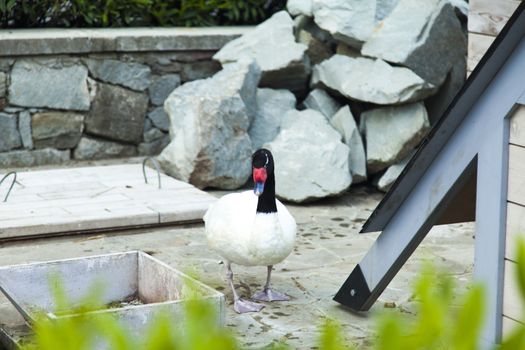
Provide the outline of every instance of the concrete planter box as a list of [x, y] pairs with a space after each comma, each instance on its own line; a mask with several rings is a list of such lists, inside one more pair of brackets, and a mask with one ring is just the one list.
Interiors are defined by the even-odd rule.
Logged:
[[8, 266], [0, 268], [0, 288], [29, 323], [33, 322], [39, 313], [43, 312], [49, 317], [55, 319], [67, 317], [76, 317], [74, 313], [69, 313], [65, 310], [57, 310], [50, 286], [50, 279], [58, 275], [72, 308], [76, 307], [90, 288], [95, 284], [103, 286], [104, 290], [102, 301], [105, 305], [113, 305], [131, 299], [140, 300], [140, 305], [130, 305], [99, 310], [87, 313], [88, 317], [100, 314], [112, 314], [134, 335], [144, 331], [159, 312], [168, 313], [173, 319], [174, 324], [184, 322], [184, 304], [189, 300], [186, 294], [189, 288], [201, 298], [210, 302], [217, 311], [217, 323], [222, 325], [224, 320], [224, 295], [154, 258], [142, 252], [133, 251], [129, 252], [21, 265]]

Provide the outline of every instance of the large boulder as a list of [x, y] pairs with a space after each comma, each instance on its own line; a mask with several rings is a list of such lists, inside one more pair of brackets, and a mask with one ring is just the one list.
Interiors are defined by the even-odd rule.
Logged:
[[13, 105], [31, 107], [44, 107], [57, 109], [74, 110], [89, 110], [90, 106], [90, 96], [87, 83], [88, 73], [87, 69], [82, 65], [71, 63], [64, 63], [57, 61], [47, 61], [39, 62], [27, 60], [17, 60], [11, 72], [11, 81], [9, 87], [9, 103]]
[[247, 130], [254, 117], [256, 109], [256, 92], [261, 72], [255, 62], [241, 61], [237, 63], [225, 65], [224, 69], [211, 78], [189, 82], [175, 89], [166, 100], [164, 105], [171, 122], [170, 129], [171, 143], [163, 150], [158, 159], [162, 167], [168, 174], [201, 188], [210, 187], [233, 189], [240, 187], [247, 181], [251, 170], [250, 161], [252, 146]]
[[17, 115], [4, 113], [0, 113], [0, 152], [9, 150], [20, 147], [22, 144], [20, 135], [18, 130], [17, 123]]
[[400, 0], [376, 0], [376, 5], [375, 18], [376, 22], [382, 21], [385, 18], [390, 14], [395, 7], [399, 1]]
[[366, 135], [367, 153], [367, 163], [368, 171], [372, 174], [376, 173], [398, 162], [406, 156], [416, 147], [426, 134], [430, 125], [425, 107], [422, 102], [403, 105], [380, 108], [367, 111], [362, 113], [361, 117], [364, 121], [364, 130]]
[[303, 15], [312, 17], [312, 0], [288, 0], [287, 3], [286, 8], [287, 6], [287, 11], [293, 16]]
[[249, 134], [252, 142], [252, 146], [254, 150], [258, 149], [265, 143], [272, 141], [277, 135], [280, 129], [281, 121], [285, 113], [291, 110], [295, 109], [296, 99], [294, 95], [290, 91], [284, 90], [277, 90], [266, 88], [257, 89], [257, 108], [255, 117], [249, 129]]
[[335, 39], [357, 48], [360, 48], [364, 41], [366, 41], [374, 29], [375, 25], [376, 0], [312, 0], [312, 12], [316, 23], [323, 29], [329, 32]]
[[87, 115], [85, 123], [87, 132], [94, 135], [99, 135], [113, 140], [136, 144], [142, 142], [143, 127], [148, 105], [148, 98], [144, 93], [140, 93], [109, 84], [99, 83], [97, 86], [97, 93], [90, 111]]
[[82, 135], [83, 129], [84, 116], [76, 113], [60, 112], [48, 112], [44, 113], [38, 113], [33, 115], [31, 123], [34, 148], [46, 148], [48, 147], [60, 149], [66, 149], [76, 147]]
[[412, 152], [398, 163], [392, 165], [378, 178], [376, 186], [380, 191], [387, 192], [400, 175], [412, 157], [415, 152]]
[[337, 111], [339, 111], [342, 106], [338, 101], [333, 98], [325, 91], [321, 89], [317, 88], [310, 92], [302, 103], [305, 108], [315, 110], [322, 113], [327, 119], [331, 119]]
[[453, 7], [448, 0], [400, 0], [397, 5], [363, 46], [361, 51], [363, 55], [379, 58], [389, 62], [408, 67], [421, 77], [433, 85], [438, 86], [442, 83], [453, 65], [459, 57], [466, 55], [466, 39]]
[[340, 141], [341, 137], [338, 132], [331, 127], [325, 117], [317, 111], [311, 110], [298, 111], [293, 110], [286, 113], [281, 124], [281, 131], [273, 141], [264, 145], [273, 153], [276, 166], [276, 195], [282, 199], [294, 202], [303, 202], [340, 194], [350, 186], [352, 180], [349, 170], [349, 148]]
[[466, 68], [467, 64], [465, 56], [460, 56], [453, 65], [445, 80], [440, 87], [437, 93], [426, 100], [425, 103], [431, 124], [435, 124], [441, 117], [465, 82], [467, 69]]
[[380, 59], [370, 59], [361, 57], [355, 58], [336, 54], [329, 59], [313, 67], [311, 86], [323, 86], [350, 99], [383, 105], [390, 104], [398, 104], [420, 100], [427, 97], [436, 91], [436, 87], [421, 78], [408, 68], [392, 66]]
[[344, 106], [331, 118], [330, 123], [341, 135], [345, 144], [349, 147], [350, 151], [349, 156], [349, 167], [352, 177], [352, 183], [354, 184], [363, 182], [367, 180], [366, 163], [366, 157], [365, 150], [362, 138], [357, 126], [354, 118], [348, 106]]
[[124, 62], [116, 60], [106, 59], [107, 60], [85, 59], [84, 61], [93, 77], [108, 83], [120, 85], [132, 89], [132, 90], [143, 91], [150, 85], [150, 79], [151, 71], [149, 67], [140, 63], [130, 62]]
[[306, 45], [295, 42], [293, 31], [293, 20], [287, 12], [279, 11], [270, 18], [239, 38], [228, 43], [212, 57], [223, 64], [235, 62], [241, 59], [251, 59], [256, 61], [262, 72], [260, 87], [285, 88], [300, 92], [306, 88], [309, 69], [309, 64], [305, 55]]

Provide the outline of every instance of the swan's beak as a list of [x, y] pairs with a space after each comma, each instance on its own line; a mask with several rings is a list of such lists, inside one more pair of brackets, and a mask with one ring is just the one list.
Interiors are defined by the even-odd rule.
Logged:
[[256, 196], [260, 196], [263, 193], [264, 189], [264, 182], [255, 182], [254, 189], [254, 193]]
[[255, 166], [252, 170], [253, 175], [254, 187], [254, 195], [259, 196], [263, 193], [264, 189], [264, 185], [267, 178], [267, 172], [265, 168], [255, 168]]

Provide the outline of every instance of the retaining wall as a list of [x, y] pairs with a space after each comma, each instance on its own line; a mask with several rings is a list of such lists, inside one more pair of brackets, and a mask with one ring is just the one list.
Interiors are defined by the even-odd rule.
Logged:
[[0, 32], [0, 168], [60, 163], [72, 159], [97, 159], [158, 154], [169, 141], [169, 123], [162, 106], [165, 98], [177, 86], [185, 82], [210, 76], [220, 69], [220, 64], [212, 60], [212, 55], [227, 42], [243, 34], [250, 27], [221, 27], [217, 28], [162, 28], [13, 30]]

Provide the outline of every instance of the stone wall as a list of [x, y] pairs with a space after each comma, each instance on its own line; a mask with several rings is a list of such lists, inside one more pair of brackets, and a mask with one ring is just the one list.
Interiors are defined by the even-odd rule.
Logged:
[[73, 159], [81, 160], [140, 155], [157, 155], [169, 142], [169, 120], [162, 106], [169, 93], [182, 83], [211, 76], [220, 69], [220, 64], [211, 57], [226, 43], [245, 32], [246, 28], [159, 28], [72, 30], [30, 30], [6, 31], [0, 34], [0, 167], [10, 167], [54, 164]]

